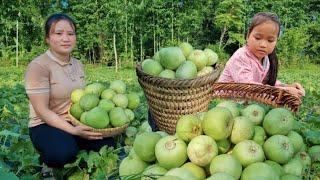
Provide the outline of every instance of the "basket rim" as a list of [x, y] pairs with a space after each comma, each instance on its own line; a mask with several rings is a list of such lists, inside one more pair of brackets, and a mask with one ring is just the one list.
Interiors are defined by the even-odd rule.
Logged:
[[136, 66], [136, 73], [138, 77], [139, 80], [143, 78], [143, 79], [148, 81], [150, 83], [158, 86], [167, 87], [188, 87], [198, 85], [196, 86], [201, 86], [208, 83], [213, 82], [217, 79], [220, 74], [221, 68], [222, 68], [221, 64], [217, 63], [212, 66], [210, 66], [214, 68], [212, 72], [208, 74], [202, 76], [198, 76], [194, 78], [188, 79], [172, 79], [150, 75], [144, 72], [143, 72], [142, 68], [141, 63], [137, 63]]
[[[98, 129], [91, 127], [93, 132], [98, 132], [103, 133], [104, 138], [105, 137], [108, 137], [108, 135], [114, 135], [122, 133], [129, 125], [131, 123], [127, 123], [119, 127], [113, 127]], [[70, 122], [74, 125], [80, 125], [89, 126], [87, 125], [86, 125], [77, 119], [73, 116], [72, 116], [70, 112], [70, 108], [72, 105], [72, 103], [71, 103], [68, 109], [68, 115], [70, 119]]]
[[300, 98], [292, 94], [288, 91], [284, 89], [278, 87], [266, 85], [250, 83], [223, 82], [218, 82], [212, 84], [213, 92], [212, 97], [220, 98], [225, 99], [233, 99], [248, 100], [266, 104], [275, 107], [289, 107], [290, 111], [297, 112], [302, 102]]
[[216, 85], [223, 84], [221, 85], [226, 84], [224, 85], [232, 84], [237, 85], [241, 86], [240, 85], [244, 86], [245, 85], [254, 87], [269, 88], [267, 89], [280, 90], [285, 91], [289, 93], [288, 91], [280, 88], [275, 87], [277, 86], [265, 85], [261, 84], [249, 83], [245, 83], [229, 82], [215, 82], [214, 84]]

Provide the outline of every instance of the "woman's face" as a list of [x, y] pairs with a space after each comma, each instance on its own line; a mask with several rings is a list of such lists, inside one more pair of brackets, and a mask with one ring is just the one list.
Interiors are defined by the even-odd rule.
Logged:
[[274, 49], [276, 45], [279, 31], [279, 27], [278, 26], [275, 22], [271, 21], [267, 21], [254, 27], [251, 32], [247, 37], [247, 44], [250, 51], [260, 60], [269, 54], [271, 54]]
[[58, 54], [58, 55], [65, 56], [70, 54], [74, 48], [76, 44], [76, 35], [74, 29], [68, 21], [64, 20], [60, 20], [51, 26], [49, 37], [46, 38], [46, 42], [49, 44], [51, 50]]

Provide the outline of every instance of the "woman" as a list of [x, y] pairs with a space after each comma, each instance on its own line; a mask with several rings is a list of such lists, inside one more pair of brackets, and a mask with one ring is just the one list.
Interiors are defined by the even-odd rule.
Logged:
[[73, 20], [69, 16], [59, 13], [50, 16], [45, 23], [45, 40], [49, 47], [47, 51], [34, 59], [28, 66], [25, 76], [25, 87], [30, 103], [30, 112], [29, 131], [31, 140], [34, 146], [40, 153], [41, 158], [44, 163], [50, 167], [62, 167], [67, 163], [74, 161], [79, 150], [81, 149], [98, 151], [103, 145], [115, 146], [114, 138], [103, 138], [101, 133], [92, 132], [90, 127], [86, 126], [74, 126], [70, 124], [67, 112], [70, 104], [70, 95], [73, 90], [77, 88], [83, 88], [85, 83], [83, 66], [79, 60], [71, 57], [71, 53], [76, 44], [76, 26]]

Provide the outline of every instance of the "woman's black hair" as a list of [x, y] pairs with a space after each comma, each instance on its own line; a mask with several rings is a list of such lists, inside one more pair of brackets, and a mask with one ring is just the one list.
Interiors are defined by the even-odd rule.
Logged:
[[[280, 30], [280, 22], [278, 17], [276, 14], [268, 12], [260, 12], [256, 14], [253, 16], [250, 26], [248, 30], [247, 37], [248, 37], [251, 32], [252, 32], [253, 28], [267, 21], [271, 21], [275, 22], [278, 26], [279, 32], [278, 31], [278, 36], [279, 38]], [[271, 54], [268, 55], [269, 60], [270, 64], [267, 81], [266, 83], [272, 86], [274, 86], [277, 78], [278, 68], [278, 59], [276, 53], [276, 49], [275, 47]]]
[[76, 25], [73, 19], [67, 15], [62, 13], [56, 13], [51, 15], [50, 15], [45, 23], [44, 30], [45, 28], [45, 38], [48, 38], [50, 34], [51, 27], [56, 23], [61, 20], [64, 20], [70, 23], [71, 27], [73, 28], [75, 33], [76, 33]]

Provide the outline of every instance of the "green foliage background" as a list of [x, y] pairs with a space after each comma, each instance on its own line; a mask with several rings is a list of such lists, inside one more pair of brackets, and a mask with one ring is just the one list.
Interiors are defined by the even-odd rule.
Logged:
[[[277, 13], [281, 21], [281, 36], [277, 47], [281, 62], [288, 63], [308, 60], [315, 63], [320, 63], [319, 57], [320, 43], [319, 35], [320, 17], [320, 4], [318, 0], [277, 0], [273, 1], [241, 0], [169, 0], [88, 0], [84, 1], [74, 0], [31, 0], [15, 1], [1, 1], [0, 6], [1, 11], [0, 18], [0, 64], [26, 64], [45, 50], [43, 26], [46, 18], [54, 12], [66, 12], [76, 20], [78, 28], [77, 32], [78, 42], [74, 56], [88, 63], [101, 63], [113, 66], [116, 59], [120, 65], [133, 65], [133, 61], [140, 61], [151, 56], [162, 47], [170, 45], [175, 45], [183, 41], [188, 41], [196, 47], [202, 49], [208, 46], [216, 46], [217, 51], [230, 55], [239, 47], [245, 43], [245, 37], [250, 19], [254, 14], [260, 11], [268, 11]], [[16, 62], [16, 46], [19, 42], [19, 62]], [[18, 40], [16, 37], [18, 30]]]

